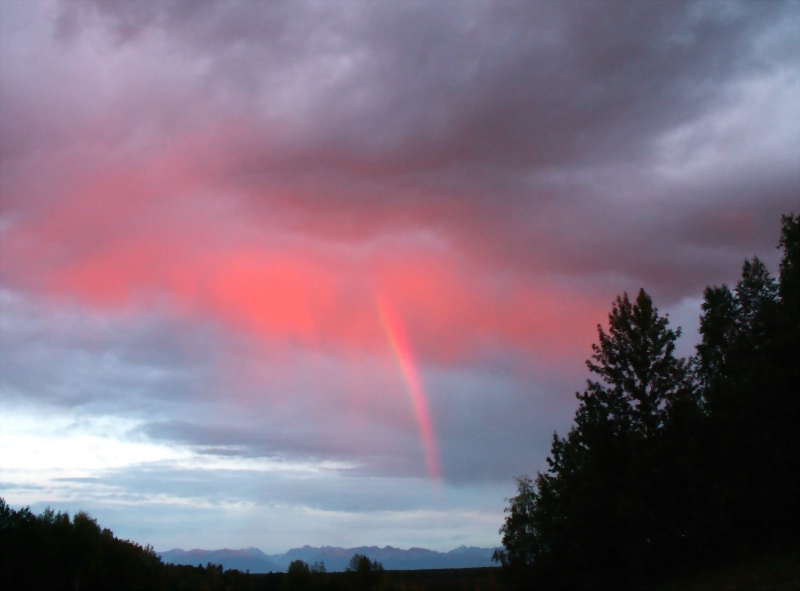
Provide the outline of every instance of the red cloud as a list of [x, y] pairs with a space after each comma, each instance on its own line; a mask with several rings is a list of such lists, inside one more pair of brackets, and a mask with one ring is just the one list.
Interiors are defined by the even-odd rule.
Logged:
[[[349, 240], [338, 230], [305, 225], [287, 226], [286, 219], [298, 219], [298, 204], [279, 188], [265, 189], [265, 203], [258, 216], [238, 199], [251, 202], [220, 182], [225, 160], [217, 157], [227, 138], [237, 138], [237, 129], [181, 139], [155, 154], [108, 163], [102, 161], [74, 172], [65, 167], [50, 188], [59, 199], [42, 199], [39, 209], [20, 216], [4, 237], [3, 272], [13, 284], [57, 298], [72, 298], [88, 306], [135, 311], [166, 303], [177, 314], [208, 316], [230, 328], [272, 342], [360, 350], [386, 350], [375, 303], [379, 297], [389, 300], [404, 323], [419, 360], [462, 361], [489, 350], [508, 347], [539, 356], [557, 357], [586, 350], [602, 313], [590, 299], [544, 278], [492, 267], [492, 258], [456, 251], [446, 236], [436, 236], [429, 228], [421, 235], [415, 224], [424, 223], [431, 211], [406, 211], [401, 224], [396, 221], [397, 207], [357, 215], [359, 221], [389, 230], [380, 234], [358, 233]], [[331, 188], [309, 181], [303, 189], [323, 194]], [[308, 204], [305, 219], [313, 218], [315, 206]], [[319, 224], [342, 219], [321, 215]]]

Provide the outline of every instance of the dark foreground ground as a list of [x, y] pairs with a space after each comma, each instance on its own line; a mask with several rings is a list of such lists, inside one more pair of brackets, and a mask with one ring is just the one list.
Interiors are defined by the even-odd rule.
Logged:
[[677, 580], [659, 587], [657, 591], [800, 591], [800, 550], [786, 553], [764, 556], [739, 564], [710, 569], [689, 578]]
[[384, 571], [375, 580], [363, 585], [350, 573], [327, 573], [318, 579], [304, 582], [289, 580], [289, 576], [283, 573], [257, 574], [249, 575], [253, 584], [253, 591], [281, 591], [294, 588], [344, 590], [370, 589], [392, 591], [497, 591], [503, 590], [501, 571], [498, 567], [480, 568], [411, 570]]
[[[707, 570], [690, 577], [678, 579], [659, 586], [654, 591], [800, 591], [800, 551], [794, 551], [763, 556], [739, 564], [723, 566]], [[386, 571], [380, 581], [375, 581], [370, 588], [378, 590], [427, 591], [499, 591], [506, 589], [500, 568], [475, 568], [409, 571]], [[250, 575], [258, 581], [257, 589], [270, 590], [280, 590], [288, 588], [285, 574]], [[345, 573], [328, 573], [325, 588], [353, 590], [353, 580]]]

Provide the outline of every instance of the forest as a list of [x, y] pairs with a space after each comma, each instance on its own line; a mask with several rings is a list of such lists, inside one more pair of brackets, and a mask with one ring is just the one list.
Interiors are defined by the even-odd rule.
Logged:
[[775, 279], [757, 257], [744, 262], [739, 283], [705, 288], [696, 355], [686, 360], [675, 356], [675, 340], [681, 335], [657, 309], [644, 289], [632, 301], [626, 293], [615, 300], [606, 328], [598, 325], [598, 340], [586, 365], [593, 376], [584, 391], [576, 394], [579, 404], [571, 429], [565, 436], [554, 434], [546, 472], [518, 479], [517, 495], [510, 499], [501, 531], [504, 549], [494, 554], [515, 586], [526, 589], [644, 589], [715, 565], [734, 564], [755, 555], [798, 550], [798, 398], [800, 379], [800, 216], [789, 215], [782, 218], [780, 275]]
[[587, 365], [593, 377], [577, 396], [579, 404], [568, 434], [554, 433], [546, 471], [517, 478], [517, 493], [509, 502], [501, 529], [503, 548], [494, 554], [501, 568], [443, 571], [389, 572], [366, 556], [355, 555], [345, 573], [327, 573], [324, 565], [293, 561], [286, 573], [249, 574], [215, 565], [179, 566], [163, 563], [151, 547], [120, 539], [83, 511], [72, 516], [49, 508], [37, 516], [28, 507], [16, 510], [0, 498], [0, 579], [5, 590], [160, 590], [469, 589], [616, 590], [657, 588], [710, 567], [744, 562], [754, 556], [798, 551], [798, 386], [800, 382], [800, 215], [782, 217], [779, 277], [773, 277], [757, 257], [744, 262], [739, 283], [705, 288], [696, 355], [686, 359], [675, 356], [680, 329], [672, 327], [643, 288], [633, 300], [626, 293], [616, 298], [605, 327], [601, 325]]

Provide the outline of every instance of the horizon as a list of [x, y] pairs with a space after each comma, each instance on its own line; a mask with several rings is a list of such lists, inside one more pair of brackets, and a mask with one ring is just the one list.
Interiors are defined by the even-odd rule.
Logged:
[[585, 364], [616, 296], [644, 288], [682, 334], [679, 355], [694, 354], [704, 287], [737, 281], [744, 260], [756, 255], [776, 274], [781, 215], [800, 210], [800, 3], [790, 1], [529, 3], [451, 2], [426, 3], [209, 1], [5, 0], [0, 8], [0, 493], [10, 507], [88, 513], [120, 538], [160, 548], [258, 548], [272, 555], [316, 539], [321, 546], [350, 548], [374, 545], [435, 550], [496, 547], [515, 477], [545, 470], [553, 432], [567, 434], [589, 373]]
[[447, 552], [440, 552], [418, 547], [405, 549], [393, 547], [361, 546], [349, 548], [337, 547], [320, 547], [307, 545], [300, 548], [294, 548], [278, 554], [268, 554], [256, 548], [228, 549], [195, 549], [191, 550], [175, 549], [157, 552], [163, 563], [191, 565], [207, 563], [219, 564], [228, 569], [246, 570], [252, 572], [281, 572], [299, 560], [308, 565], [323, 564], [328, 572], [345, 572], [352, 557], [361, 554], [377, 562], [388, 570], [450, 569], [500, 567], [491, 560], [497, 548], [460, 547]]
[[387, 549], [404, 551], [415, 550], [426, 550], [441, 553], [445, 553], [463, 549], [476, 549], [483, 550], [494, 549], [500, 546], [486, 548], [486, 547], [465, 546], [463, 545], [452, 549], [446, 552], [437, 551], [427, 548], [414, 546], [406, 548], [397, 547], [390, 545], [381, 546], [377, 545], [368, 545], [348, 547], [334, 546], [315, 546], [308, 544], [304, 544], [303, 546], [290, 548], [282, 552], [268, 553], [257, 547], [226, 548], [197, 548], [187, 549], [178, 547], [165, 550], [154, 550], [160, 554], [177, 550], [183, 551], [188, 553], [196, 551], [208, 552], [223, 551], [227, 550], [232, 551], [257, 550], [268, 556], [281, 555], [287, 554], [293, 550], [310, 549], [331, 549], [352, 550], [365, 548], [372, 549], [387, 550]]

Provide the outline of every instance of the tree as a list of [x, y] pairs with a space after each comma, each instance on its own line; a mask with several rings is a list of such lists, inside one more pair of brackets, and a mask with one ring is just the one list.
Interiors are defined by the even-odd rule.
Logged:
[[571, 431], [563, 439], [554, 433], [547, 473], [538, 473], [535, 483], [526, 477], [518, 479], [518, 494], [511, 499], [502, 531], [504, 548], [494, 558], [518, 577], [554, 588], [622, 588], [639, 586], [660, 560], [665, 536], [673, 534], [675, 527], [668, 527], [660, 510], [664, 500], [664, 485], [674, 488], [659, 468], [664, 451], [663, 442], [672, 427], [672, 416], [696, 405], [688, 362], [675, 356], [675, 342], [681, 331], [669, 329], [667, 316], [660, 316], [649, 295], [642, 289], [633, 303], [626, 293], [616, 299], [609, 317], [608, 332], [598, 325], [598, 340], [587, 366], [600, 380], [589, 380], [585, 392], [576, 394], [580, 402]]
[[771, 277], [765, 265], [757, 257], [744, 262], [740, 279], [733, 290], [726, 285], [706, 288], [700, 327], [702, 342], [697, 346], [699, 378], [708, 419], [704, 446], [699, 452], [704, 461], [706, 533], [707, 547], [716, 549], [720, 555], [744, 554], [770, 546], [778, 539], [796, 540], [798, 533], [798, 439], [796, 435], [798, 416], [797, 385], [800, 381], [800, 252], [800, 216], [783, 216], [779, 248], [783, 249], [779, 281]]
[[294, 575], [299, 575], [304, 576], [310, 574], [311, 571], [309, 565], [305, 561], [297, 559], [291, 562], [287, 570], [287, 574]]
[[536, 484], [527, 476], [517, 477], [517, 494], [508, 500], [509, 504], [505, 510], [507, 516], [501, 529], [503, 550], [495, 550], [491, 559], [500, 563], [513, 583], [523, 587], [528, 583], [534, 563], [541, 567], [541, 561], [546, 559], [548, 546], [547, 528], [540, 527], [542, 518], [551, 518], [553, 513], [546, 508], [543, 496], [547, 489], [546, 476], [539, 473]]
[[308, 588], [311, 576], [311, 570], [308, 564], [304, 560], [294, 560], [289, 564], [284, 582], [283, 588], [287, 590], [302, 590]]
[[605, 332], [601, 325], [597, 326], [599, 343], [593, 345], [592, 359], [586, 362], [591, 372], [600, 376], [601, 381], [588, 380], [588, 390], [576, 396], [582, 403], [575, 420], [578, 427], [588, 429], [599, 420], [613, 423], [615, 432], [629, 431], [644, 437], [652, 437], [664, 427], [670, 406], [691, 393], [691, 384], [687, 362], [675, 357], [675, 342], [681, 333], [681, 329], [668, 329], [668, 317], [660, 317], [649, 295], [641, 288], [634, 304], [630, 302], [627, 293], [617, 298], [609, 317], [609, 333]]
[[517, 495], [507, 500], [511, 503], [505, 510], [508, 516], [500, 530], [504, 550], [496, 550], [493, 554], [493, 560], [500, 563], [503, 567], [519, 570], [524, 569], [532, 565], [536, 557], [538, 545], [536, 544], [537, 532], [535, 525], [535, 520], [538, 496], [536, 487], [528, 476], [517, 477]]
[[384, 570], [383, 566], [380, 562], [371, 560], [366, 555], [357, 553], [352, 557], [345, 571], [350, 575], [351, 588], [365, 590], [370, 588], [380, 581]]
[[310, 567], [311, 574], [312, 573], [323, 575], [326, 574], [327, 570], [324, 561], [315, 562]]
[[369, 572], [376, 572], [383, 571], [383, 567], [380, 562], [371, 560], [366, 555], [357, 553], [350, 560], [346, 570], [348, 572], [356, 572], [360, 573]]
[[109, 529], [101, 529], [95, 520], [84, 512], [78, 512], [71, 520], [68, 514], [54, 511], [48, 507], [40, 516], [34, 515], [27, 506], [15, 512], [0, 497], [0, 569], [4, 589], [53, 589], [117, 589], [124, 591], [131, 589], [157, 589], [162, 578], [164, 564], [150, 546], [143, 548], [137, 544], [117, 539]]
[[72, 523], [73, 529], [72, 542], [70, 548], [72, 552], [72, 561], [75, 571], [75, 587], [80, 589], [82, 580], [91, 579], [99, 569], [103, 556], [103, 546], [101, 542], [101, 529], [96, 520], [90, 517], [86, 512], [81, 511], [74, 515]]
[[795, 548], [800, 530], [800, 472], [800, 440], [796, 433], [799, 415], [800, 351], [800, 216], [790, 215], [782, 218], [780, 278], [776, 281], [757, 257], [744, 262], [741, 278], [733, 289], [725, 285], [706, 288], [696, 357], [688, 362], [675, 356], [675, 342], [681, 330], [672, 330], [642, 289], [633, 303], [626, 294], [616, 299], [609, 317], [608, 332], [600, 327], [588, 368], [599, 380], [589, 380], [585, 392], [577, 394], [580, 404], [567, 437], [554, 435], [546, 473], [539, 473], [534, 481], [521, 477], [501, 531], [504, 547], [494, 558], [510, 571], [547, 588], [641, 588], [675, 572], [775, 548]]

